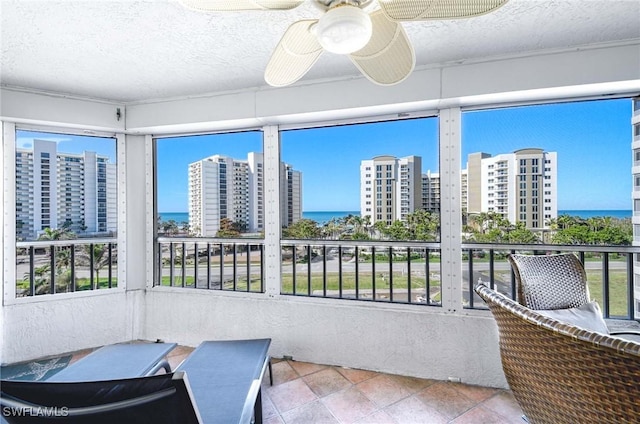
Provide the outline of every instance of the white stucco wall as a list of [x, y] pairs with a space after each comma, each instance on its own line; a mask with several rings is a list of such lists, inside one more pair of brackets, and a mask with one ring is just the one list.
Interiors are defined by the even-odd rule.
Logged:
[[295, 360], [373, 370], [409, 376], [446, 380], [451, 377], [466, 383], [494, 387], [506, 387], [506, 382], [501, 367], [498, 347], [497, 326], [488, 312], [471, 311], [453, 314], [444, 313], [441, 308], [412, 305], [385, 305], [346, 300], [299, 298], [284, 296], [272, 298], [257, 294], [227, 293], [158, 288], [147, 292], [143, 337], [150, 340], [161, 339], [195, 347], [203, 340], [255, 338], [272, 338], [270, 354], [275, 357], [290, 356]]
[[616, 46], [587, 46], [578, 50], [545, 52], [529, 56], [496, 58], [468, 63], [444, 65], [436, 69], [418, 69], [401, 84], [391, 87], [376, 86], [364, 78], [303, 84], [276, 89], [265, 88], [185, 99], [174, 99], [127, 105], [127, 130], [160, 134], [184, 131], [200, 131], [210, 129], [231, 129], [270, 124], [275, 125], [341, 120], [357, 117], [393, 114], [458, 106], [490, 105], [500, 102], [515, 102], [557, 99], [640, 91], [640, 42]]
[[82, 293], [38, 296], [35, 301], [22, 302], [3, 306], [2, 311], [3, 326], [2, 331], [3, 344], [0, 359], [0, 363], [4, 364], [18, 362], [115, 343], [131, 341], [139, 338], [136, 329], [140, 313], [143, 309], [144, 291], [127, 291], [114, 289], [108, 292], [93, 294]]

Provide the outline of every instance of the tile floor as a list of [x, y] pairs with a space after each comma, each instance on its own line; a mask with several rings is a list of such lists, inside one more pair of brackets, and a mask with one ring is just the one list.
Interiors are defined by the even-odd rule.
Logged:
[[[359, 423], [382, 424], [389, 423], [434, 424], [443, 423], [466, 424], [523, 424], [522, 413], [510, 391], [469, 385], [393, 375], [353, 369], [286, 360], [272, 359], [273, 386], [269, 385], [268, 373], [263, 384], [263, 418], [265, 424], [283, 424], [298, 423], [302, 424]], [[173, 369], [184, 360], [193, 349], [179, 345], [167, 358]]]

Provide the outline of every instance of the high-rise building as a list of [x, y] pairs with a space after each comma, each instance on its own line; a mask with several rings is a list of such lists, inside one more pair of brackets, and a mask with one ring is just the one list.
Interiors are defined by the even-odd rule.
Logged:
[[[468, 156], [467, 169], [461, 170], [461, 210], [470, 214], [488, 212], [498, 213], [513, 223], [522, 222], [530, 229], [545, 229], [550, 219], [557, 218], [557, 152], [545, 152], [541, 149], [529, 148], [493, 157], [486, 153], [473, 153]], [[439, 213], [441, 196], [440, 175], [430, 171], [420, 175], [421, 158], [416, 155], [398, 159], [392, 156], [379, 156], [369, 160], [361, 161], [361, 216], [370, 215], [372, 224], [381, 220], [389, 224], [396, 220], [404, 220], [408, 214], [418, 209], [422, 209], [432, 213]], [[637, 182], [640, 186], [640, 175]]]
[[467, 185], [466, 189], [467, 197], [466, 202], [468, 214], [487, 212], [496, 212], [513, 223], [524, 222], [528, 229], [542, 229], [548, 227], [549, 220], [557, 218], [557, 153], [544, 151], [538, 148], [525, 148], [511, 153], [494, 156], [484, 153], [473, 153], [468, 156], [466, 175]]
[[[247, 232], [261, 232], [264, 228], [264, 162], [262, 153], [250, 152], [246, 160], [241, 160], [221, 155], [214, 155], [193, 163], [189, 164], [189, 226], [193, 234], [201, 236], [215, 237], [220, 229], [220, 221], [226, 218], [239, 225]], [[284, 199], [288, 200], [281, 205], [282, 226], [288, 226], [302, 218], [302, 174], [287, 164], [281, 163], [281, 175], [280, 188]]]
[[422, 191], [421, 156], [410, 156], [398, 159], [392, 156], [376, 156], [370, 160], [362, 160], [360, 169], [361, 177], [361, 217], [369, 215], [371, 224], [379, 221], [383, 221], [389, 224], [396, 220], [405, 220], [407, 215], [422, 207]]
[[440, 210], [440, 206], [441, 190], [439, 173], [433, 173], [430, 171], [422, 175], [422, 209], [428, 212], [439, 214]]
[[[640, 97], [633, 98], [633, 110], [631, 123], [632, 127], [632, 155], [633, 153], [632, 168], [633, 185], [632, 194], [632, 206], [633, 212], [632, 216], [633, 234], [633, 246], [640, 246]], [[634, 308], [636, 317], [640, 317], [640, 266], [638, 260], [634, 261]]]
[[290, 164], [281, 163], [281, 177], [280, 181], [281, 193], [281, 199], [287, 199], [281, 203], [281, 212], [282, 226], [286, 227], [296, 222], [302, 218], [302, 173], [293, 169]]
[[468, 209], [468, 170], [464, 168], [461, 172], [461, 198], [460, 196], [461, 202], [461, 211], [466, 213]]
[[110, 163], [108, 157], [99, 155], [94, 152], [86, 151], [81, 154], [62, 153], [57, 151], [57, 143], [45, 140], [34, 140], [32, 149], [16, 148], [16, 235], [18, 239], [28, 240], [37, 238], [45, 228], [57, 229], [66, 226], [78, 235], [109, 235], [117, 230], [116, 177], [116, 164]]

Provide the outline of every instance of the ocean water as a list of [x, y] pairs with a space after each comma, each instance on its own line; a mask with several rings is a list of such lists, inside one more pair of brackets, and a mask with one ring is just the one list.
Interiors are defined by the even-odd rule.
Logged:
[[323, 225], [328, 222], [333, 218], [338, 219], [351, 215], [360, 216], [360, 211], [303, 211], [303, 218], [312, 220], [316, 221], [319, 225]]
[[[572, 216], [577, 216], [584, 219], [595, 217], [632, 218], [632, 210], [558, 210], [558, 216], [565, 214]], [[303, 211], [303, 218], [316, 221], [319, 225], [323, 225], [333, 218], [339, 219], [349, 215], [349, 214], [359, 216], [360, 211]], [[178, 224], [182, 222], [188, 222], [188, 212], [160, 212], [160, 216], [162, 221], [174, 220]]]
[[[334, 218], [339, 219], [350, 214], [360, 216], [360, 211], [306, 211], [302, 213], [304, 219], [310, 219], [315, 221], [320, 225], [322, 225]], [[172, 220], [179, 224], [182, 222], [188, 222], [188, 212], [160, 212], [159, 214], [162, 221], [166, 222], [167, 221]]]
[[188, 212], [161, 212], [159, 213], [161, 221], [165, 222], [171, 220], [175, 221], [177, 223], [188, 222], [189, 215]]
[[565, 214], [572, 216], [577, 216], [581, 218], [586, 219], [594, 217], [601, 217], [626, 218], [632, 218], [632, 210], [558, 210], [558, 216]]

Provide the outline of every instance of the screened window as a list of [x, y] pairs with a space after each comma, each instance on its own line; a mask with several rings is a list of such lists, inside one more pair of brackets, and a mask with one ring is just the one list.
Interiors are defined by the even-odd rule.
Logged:
[[[21, 206], [16, 209], [16, 218], [21, 224], [16, 231], [17, 241], [28, 241], [44, 238], [111, 237], [117, 233], [116, 142], [115, 138], [81, 136], [77, 135], [18, 130], [16, 134], [16, 204]], [[64, 163], [72, 161], [78, 165], [73, 172], [66, 172]]]
[[[161, 236], [196, 237], [262, 236], [264, 229], [263, 165], [262, 132], [258, 131], [163, 138], [156, 139], [156, 179], [157, 233]], [[288, 186], [283, 185], [283, 192], [287, 192]]]
[[[15, 216], [16, 230], [16, 297], [32, 296], [110, 287], [117, 285], [117, 244], [115, 240], [117, 233], [117, 186], [116, 139], [109, 137], [94, 137], [65, 133], [53, 133], [25, 130], [16, 130]], [[67, 170], [65, 165], [68, 161], [74, 163], [73, 170]], [[105, 242], [93, 242], [96, 238], [114, 240]], [[43, 241], [57, 241], [54, 247]]]
[[[462, 112], [462, 162], [467, 164], [467, 184], [475, 190], [462, 190], [468, 197], [461, 202], [467, 206], [462, 238], [470, 242], [504, 244], [505, 248], [494, 252], [497, 261], [504, 261], [510, 244], [612, 245], [629, 245], [638, 239], [638, 226], [631, 223], [632, 207], [638, 212], [639, 204], [632, 193], [640, 190], [640, 174], [629, 178], [633, 163], [640, 158], [636, 151], [631, 154], [629, 129], [632, 123], [631, 99], [615, 99], [538, 105]], [[629, 294], [626, 285], [625, 254], [614, 257], [609, 277], [609, 290], [621, 301], [619, 311], [625, 312], [624, 300]], [[515, 182], [502, 186], [496, 207], [491, 206], [488, 168], [497, 162], [510, 175], [519, 176]], [[484, 262], [473, 262], [474, 280], [464, 282], [491, 281], [502, 292], [509, 293], [511, 289], [511, 275], [497, 271], [492, 275]], [[588, 272], [591, 291], [596, 298], [601, 297], [604, 271], [595, 264]], [[586, 252], [586, 260], [597, 262], [600, 255]], [[544, 190], [539, 190], [538, 181], [543, 181]], [[505, 271], [511, 269], [505, 261]]]
[[[300, 195], [301, 215], [282, 223], [284, 238], [328, 238], [389, 239], [390, 233], [387, 227], [398, 220], [400, 226], [406, 226], [412, 215], [428, 221], [423, 228], [429, 227], [429, 231], [418, 234], [405, 233], [410, 238], [437, 240], [439, 235], [440, 192], [438, 166], [438, 118], [413, 119], [283, 131], [281, 135], [281, 153], [283, 161], [292, 165], [300, 174], [303, 183]], [[369, 194], [375, 194], [375, 199], [388, 199], [383, 210], [377, 209], [374, 215], [366, 200]], [[304, 223], [296, 225], [299, 220]]]

